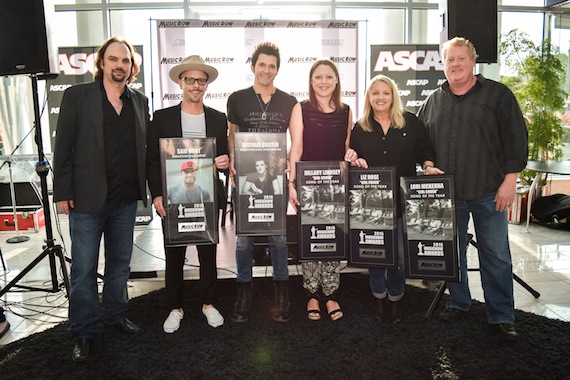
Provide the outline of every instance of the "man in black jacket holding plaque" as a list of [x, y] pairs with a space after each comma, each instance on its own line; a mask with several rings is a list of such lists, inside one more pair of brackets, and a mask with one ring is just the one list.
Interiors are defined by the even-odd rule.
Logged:
[[[179, 105], [156, 111], [148, 133], [147, 168], [148, 183], [156, 212], [164, 219], [166, 215], [165, 204], [166, 198], [163, 193], [159, 143], [159, 138], [198, 138], [215, 137], [218, 156], [213, 160], [217, 169], [223, 171], [229, 169], [229, 162], [227, 138], [227, 120], [225, 114], [204, 105], [203, 98], [208, 85], [217, 78], [218, 72], [214, 67], [206, 65], [200, 56], [193, 55], [186, 58], [178, 65], [172, 68], [169, 73], [170, 78], [179, 85], [183, 92], [183, 100]], [[165, 247], [166, 259], [166, 279], [167, 301], [171, 310], [163, 325], [163, 329], [167, 334], [177, 331], [184, 315], [183, 306], [183, 271], [187, 246], [181, 247]], [[213, 305], [217, 276], [215, 244], [197, 245], [200, 268], [200, 294], [203, 304], [202, 311], [210, 326], [217, 327], [223, 324], [224, 318]]]

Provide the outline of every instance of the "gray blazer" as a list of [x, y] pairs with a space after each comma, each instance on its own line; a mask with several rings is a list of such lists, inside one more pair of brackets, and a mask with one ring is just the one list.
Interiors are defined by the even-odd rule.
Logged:
[[[103, 110], [101, 86], [99, 79], [93, 82], [75, 85], [67, 89], [64, 93], [60, 109], [57, 127], [54, 154], [53, 174], [54, 178], [54, 202], [69, 200], [73, 200], [75, 206], [74, 210], [83, 213], [90, 213], [97, 212], [105, 204], [107, 193], [107, 182], [105, 168], [105, 152], [103, 130]], [[146, 206], [146, 176], [145, 172], [146, 150], [146, 135], [150, 120], [149, 113], [148, 100], [146, 96], [140, 92], [127, 87], [133, 102], [133, 108], [135, 116], [137, 164], [138, 168], [139, 188], [142, 199]]]

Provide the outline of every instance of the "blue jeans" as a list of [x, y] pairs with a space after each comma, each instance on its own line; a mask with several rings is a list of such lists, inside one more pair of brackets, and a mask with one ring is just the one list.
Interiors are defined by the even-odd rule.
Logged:
[[496, 212], [494, 200], [496, 193], [492, 192], [469, 201], [456, 200], [456, 210], [460, 251], [460, 268], [461, 282], [447, 282], [450, 296], [446, 302], [446, 307], [468, 311], [471, 304], [471, 297], [468, 284], [466, 255], [468, 242], [467, 232], [470, 215], [472, 214], [478, 250], [481, 279], [484, 295], [487, 318], [489, 323], [493, 324], [514, 322], [514, 305], [512, 263], [508, 237], [508, 225], [507, 212]]
[[406, 279], [405, 274], [404, 251], [403, 232], [403, 225], [402, 218], [397, 218], [396, 232], [396, 243], [398, 268], [369, 268], [370, 280], [370, 288], [374, 296], [380, 299], [386, 297], [386, 291], [390, 300], [397, 301], [402, 298], [405, 290], [405, 283]]
[[99, 303], [97, 277], [99, 250], [101, 239], [104, 234], [105, 261], [103, 295], [103, 310], [106, 324], [113, 324], [125, 318], [128, 310], [128, 299], [126, 293], [126, 285], [130, 272], [130, 263], [133, 246], [133, 239], [137, 202], [130, 203], [106, 203], [100, 211], [90, 214], [71, 211], [69, 218], [71, 240], [72, 244], [71, 285], [69, 296], [69, 309], [70, 331], [75, 338], [95, 339], [97, 335], [97, 325], [99, 318]]
[[[249, 282], [253, 281], [252, 269], [253, 261], [254, 236], [237, 236], [236, 241], [236, 261], [238, 273], [237, 276], [237, 282]], [[288, 253], [287, 240], [285, 235], [280, 236], [268, 236], [270, 247], [270, 254], [273, 267], [273, 279], [279, 281], [288, 280], [289, 276], [288, 271]]]

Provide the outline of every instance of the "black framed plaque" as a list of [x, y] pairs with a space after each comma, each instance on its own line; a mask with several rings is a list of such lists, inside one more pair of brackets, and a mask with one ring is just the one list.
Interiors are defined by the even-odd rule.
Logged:
[[300, 228], [299, 233], [299, 260], [303, 261], [328, 260], [347, 260], [346, 237], [347, 232], [346, 203], [346, 179], [348, 163], [337, 161], [302, 161], [296, 163], [297, 183], [298, 198], [300, 202], [298, 215]]
[[282, 133], [242, 133], [234, 134], [234, 158], [236, 173], [236, 235], [249, 236], [286, 235], [286, 222], [287, 198], [285, 192], [285, 173], [287, 157], [287, 148], [286, 135]]
[[404, 224], [404, 241], [407, 277], [436, 280], [459, 281], [459, 251], [455, 215], [455, 204], [452, 177], [444, 175], [434, 175], [432, 176], [402, 177], [401, 184], [404, 194], [402, 201]]
[[208, 244], [218, 244], [217, 208], [215, 196], [216, 170], [214, 162], [216, 155], [216, 146], [214, 138], [160, 138], [160, 145], [163, 191], [163, 202], [166, 212], [164, 233], [166, 246], [178, 246]]
[[396, 225], [397, 214], [396, 210], [395, 191], [399, 190], [396, 183], [395, 167], [369, 168], [358, 168], [350, 167], [349, 172], [348, 188], [349, 226], [349, 242], [350, 247], [349, 264], [355, 266], [396, 268], [398, 265]]

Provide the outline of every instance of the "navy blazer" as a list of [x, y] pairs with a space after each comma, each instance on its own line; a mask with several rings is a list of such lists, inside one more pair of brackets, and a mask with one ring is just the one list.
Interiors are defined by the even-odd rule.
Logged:
[[[147, 176], [149, 188], [152, 199], [163, 194], [160, 157], [159, 142], [159, 138], [173, 138], [182, 137], [181, 114], [181, 105], [179, 104], [155, 112], [149, 129], [147, 145]], [[216, 153], [218, 156], [228, 154], [227, 119], [224, 113], [204, 105], [204, 110], [206, 126], [206, 137], [212, 137], [216, 139]]]
[[[104, 205], [107, 195], [107, 181], [105, 167], [105, 153], [103, 123], [103, 97], [100, 79], [93, 82], [80, 84], [67, 88], [63, 96], [57, 125], [54, 158], [53, 174], [54, 178], [54, 202], [70, 200], [74, 200], [74, 210], [83, 213], [93, 213], [99, 211]], [[145, 172], [147, 129], [150, 122], [149, 110], [147, 97], [140, 92], [127, 87], [131, 97], [135, 116], [137, 165], [140, 195], [146, 207], [147, 200], [146, 193], [146, 177]]]

